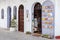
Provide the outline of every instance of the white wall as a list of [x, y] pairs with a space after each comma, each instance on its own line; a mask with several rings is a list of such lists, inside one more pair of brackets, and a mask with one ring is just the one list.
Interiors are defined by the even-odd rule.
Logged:
[[[6, 12], [6, 6], [3, 6], [7, 3], [2, 2], [0, 5], [0, 27], [3, 28], [7, 28], [7, 20], [6, 22], [7, 18], [6, 15], [7, 17], [5, 10]], [[1, 9], [4, 9], [4, 19], [1, 19]]]
[[[12, 15], [13, 13], [13, 7], [16, 6], [17, 8], [17, 25], [18, 23], [18, 9], [21, 3], [22, 4], [24, 5], [24, 32], [28, 31], [32, 32], [32, 16], [33, 10], [32, 12], [33, 8], [32, 9], [33, 5], [37, 2], [40, 2], [41, 4], [46, 0], [22, 0], [24, 1], [20, 0], [5, 0], [7, 1], [2, 1], [0, 4], [0, 8], [1, 10], [3, 8], [4, 10], [4, 19], [1, 19], [1, 16], [0, 18], [0, 27], [5, 28], [7, 28], [7, 7], [10, 6], [11, 6], [12, 9], [12, 14], [11, 12], [12, 17], [14, 16]], [[59, 0], [57, 1], [58, 0], [54, 1], [56, 0], [51, 0], [55, 5], [56, 9], [55, 10], [55, 35], [60, 35], [59, 30], [60, 29], [59, 26], [60, 26], [59, 23], [60, 22], [59, 19], [60, 21], [59, 16], [59, 12], [60, 14], [59, 8], [60, 10], [59, 6], [60, 7], [59, 3], [60, 1]], [[28, 13], [29, 16], [27, 21], [26, 13], [26, 10], [29, 10], [29, 15]], [[0, 9], [0, 15], [1, 15], [1, 11]], [[18, 28], [18, 25], [17, 26]]]
[[55, 36], [60, 36], [60, 0], [54, 0], [56, 1], [55, 6], [56, 7], [55, 10]]

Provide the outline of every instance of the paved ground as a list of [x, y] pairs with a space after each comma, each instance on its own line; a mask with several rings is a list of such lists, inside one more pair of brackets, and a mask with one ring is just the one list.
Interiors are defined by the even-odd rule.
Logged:
[[54, 39], [49, 39], [40, 37], [36, 37], [31, 35], [27, 35], [23, 33], [19, 32], [12, 32], [0, 29], [0, 40], [52, 40]]

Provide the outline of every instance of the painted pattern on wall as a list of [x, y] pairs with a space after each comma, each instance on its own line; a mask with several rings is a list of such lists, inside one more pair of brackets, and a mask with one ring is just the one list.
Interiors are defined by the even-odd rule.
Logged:
[[53, 37], [54, 33], [54, 4], [50, 1], [49, 0], [45, 1], [42, 5], [42, 33], [45, 34], [52, 35]]

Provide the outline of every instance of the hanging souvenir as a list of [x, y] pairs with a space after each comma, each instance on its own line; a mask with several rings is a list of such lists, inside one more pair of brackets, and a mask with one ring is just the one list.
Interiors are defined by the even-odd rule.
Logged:
[[45, 22], [42, 22], [42, 24], [45, 24]]
[[45, 9], [45, 6], [42, 6], [43, 9]]
[[53, 21], [55, 19], [52, 18], [48, 18], [49, 21]]
[[49, 10], [46, 12], [50, 13], [54, 10]]
[[42, 16], [46, 17], [47, 15], [46, 14], [42, 14]]
[[48, 25], [44, 25], [41, 27], [46, 28], [48, 27]]
[[48, 15], [49, 16], [51, 16], [49, 12]]
[[50, 24], [52, 24], [52, 22], [47, 23]]
[[51, 25], [49, 25], [49, 29], [53, 29], [53, 26]]
[[42, 20], [45, 20], [45, 18], [42, 18]]
[[53, 5], [49, 6], [51, 7], [51, 9], [55, 7]]
[[49, 22], [45, 22], [45, 24], [49, 24]]
[[52, 24], [52, 22], [45, 22], [45, 24]]
[[46, 12], [50, 13], [52, 11], [49, 10]]
[[34, 23], [35, 25], [33, 26], [38, 27], [37, 18], [34, 19]]
[[45, 6], [45, 9], [47, 9], [47, 6]]
[[46, 14], [48, 10], [45, 10]]
[[45, 20], [48, 20], [48, 18], [45, 18]]
[[45, 28], [45, 26], [42, 26], [42, 28]]
[[45, 10], [42, 10], [42, 12], [45, 12]]
[[53, 10], [50, 10], [50, 12], [53, 12]]
[[49, 27], [47, 26], [49, 25], [45, 25], [45, 28]]
[[48, 16], [53, 16], [52, 13], [48, 13]]

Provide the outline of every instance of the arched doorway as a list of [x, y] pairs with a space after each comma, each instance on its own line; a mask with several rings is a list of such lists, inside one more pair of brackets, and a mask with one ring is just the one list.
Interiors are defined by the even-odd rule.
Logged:
[[54, 18], [55, 16], [55, 9], [53, 1], [52, 3], [51, 0], [46, 0], [48, 1], [44, 1], [42, 5], [42, 24], [43, 22], [42, 27], [42, 34], [46, 34], [50, 36], [52, 38], [54, 38], [54, 34], [55, 22], [54, 24], [55, 20]]
[[8, 28], [11, 27], [11, 9], [10, 5], [7, 9], [7, 26]]
[[18, 17], [18, 31], [24, 32], [24, 6], [22, 5], [19, 6]]
[[[42, 16], [42, 7], [40, 3], [36, 3], [34, 7], [34, 29], [35, 27], [37, 29], [37, 33], [42, 33], [42, 21], [41, 23], [42, 19], [41, 20]], [[35, 33], [35, 32], [34, 31], [34, 33]]]

